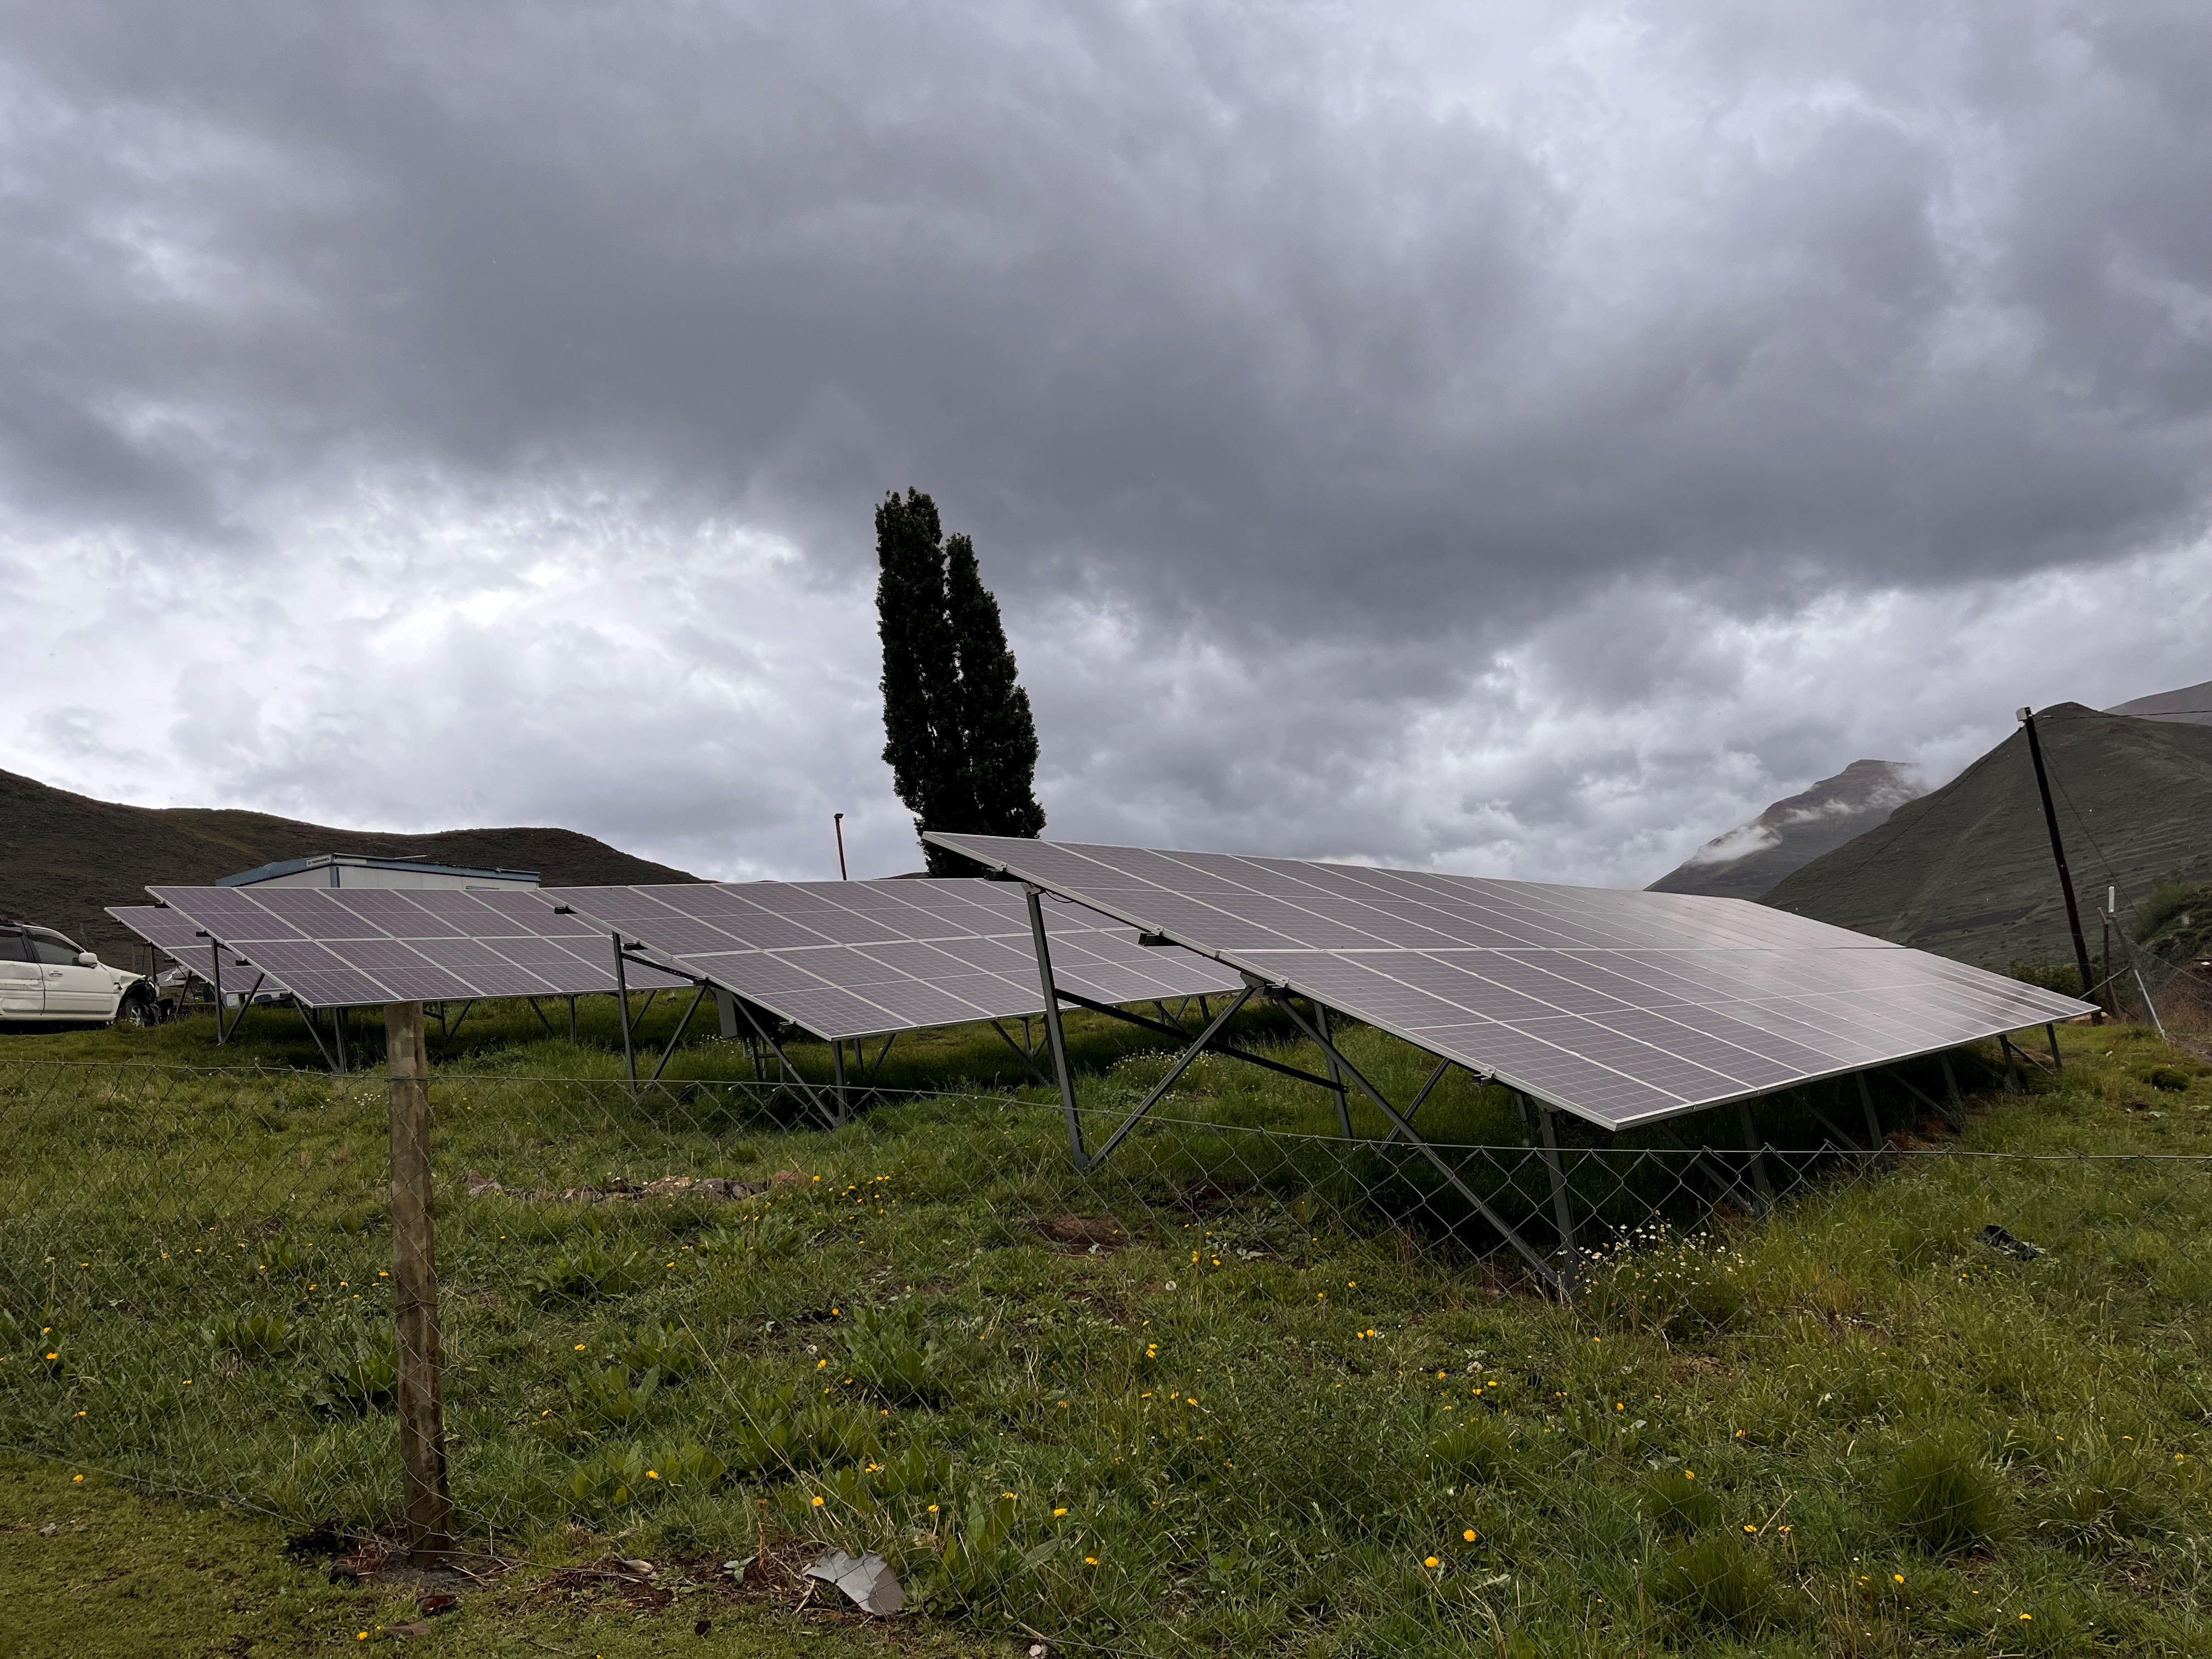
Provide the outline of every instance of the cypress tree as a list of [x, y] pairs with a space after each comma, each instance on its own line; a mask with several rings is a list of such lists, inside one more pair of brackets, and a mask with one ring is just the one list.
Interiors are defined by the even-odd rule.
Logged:
[[[1032, 713], [1006, 638], [998, 605], [981, 580], [972, 542], [963, 535], [945, 539], [933, 499], [910, 488], [903, 499], [892, 493], [877, 508], [879, 637], [884, 649], [884, 759], [892, 768], [895, 789], [921, 829], [1032, 837], [1042, 829], [1045, 817], [1033, 793], [1037, 744]], [[932, 874], [954, 874], [964, 861], [926, 846]]]
[[1034, 775], [1039, 750], [1031, 708], [1026, 692], [1018, 683], [1017, 663], [1006, 641], [998, 603], [981, 582], [972, 542], [966, 535], [955, 535], [946, 544], [948, 617], [959, 665], [964, 759], [963, 795], [974, 807], [979, 833], [1035, 838], [1044, 827], [1045, 814], [1034, 795]]

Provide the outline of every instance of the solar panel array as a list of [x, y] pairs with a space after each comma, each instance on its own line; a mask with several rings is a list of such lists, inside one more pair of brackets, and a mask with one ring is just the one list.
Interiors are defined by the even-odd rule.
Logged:
[[1572, 887], [1311, 862], [930, 833], [928, 840], [1300, 993], [1607, 1128], [1620, 1128], [2091, 1011], [2089, 1005], [1985, 971], [1747, 902], [1672, 894]]
[[[151, 905], [106, 908], [106, 913], [210, 986], [216, 982], [216, 948], [182, 912]], [[221, 961], [221, 982], [226, 994], [250, 993], [263, 976], [258, 969], [240, 961], [234, 953], [223, 951]]]
[[[311, 1007], [340, 1007], [407, 1002], [611, 992], [617, 988], [608, 931], [580, 916], [558, 915], [550, 902], [534, 890], [149, 887], [150, 894]], [[633, 989], [665, 988], [684, 982], [675, 976], [640, 967], [629, 980]]]
[[[545, 890], [546, 896], [622, 930], [659, 960], [677, 964], [823, 1037], [836, 1039], [1042, 1012], [1042, 999], [1024, 892], [1018, 884], [978, 879], [891, 879], [850, 882], [700, 884]], [[1101, 1003], [1121, 1004], [1242, 989], [1242, 977], [1187, 951], [1139, 945], [1133, 930], [1079, 905], [1048, 901], [1043, 908], [1059, 987]]]

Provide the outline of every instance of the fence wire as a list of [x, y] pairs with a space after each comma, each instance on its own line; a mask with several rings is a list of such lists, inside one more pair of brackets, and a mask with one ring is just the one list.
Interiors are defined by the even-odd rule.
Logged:
[[2118, 1007], [2125, 1013], [2153, 1025], [2166, 1038], [2201, 1048], [2212, 1040], [2212, 969], [2199, 963], [2171, 961], [2132, 942], [2123, 932], [2120, 936], [2127, 960], [2126, 969], [2112, 977]]
[[[787, 1584], [823, 1548], [879, 1554], [927, 1614], [1152, 1652], [1328, 1644], [1350, 1626], [1376, 1651], [1415, 1643], [1510, 1652], [1522, 1629], [1628, 1641], [1812, 1626], [1837, 1652], [2021, 1623], [1931, 1564], [2022, 1528], [2041, 1546], [2121, 1559], [2200, 1635], [2205, 1488], [2168, 1412], [2106, 1400], [2044, 1316], [2050, 1305], [2126, 1291], [2179, 1334], [2212, 1291], [2212, 1160], [2193, 1157], [1976, 1155], [1926, 1144], [1919, 1102], [1889, 1097], [1879, 1147], [1825, 1133], [1818, 1101], [1767, 1130], [1796, 1144], [1565, 1145], [1566, 1212], [1538, 1145], [1438, 1145], [1444, 1169], [1401, 1143], [1156, 1115], [1097, 1168], [1076, 1169], [1060, 1110], [996, 1095], [876, 1095], [848, 1125], [823, 1131], [790, 1091], [753, 1081], [667, 1084], [452, 1074], [434, 1079], [432, 1152], [447, 1469], [459, 1534], [507, 1549], [559, 1527], [645, 1530], [683, 1571], [734, 1589]], [[401, 1513], [384, 1079], [12, 1063], [0, 1074], [0, 1443], [166, 1490], [217, 1496], [367, 1538], [389, 1537]], [[1790, 1337], [1723, 1407], [1686, 1355], [1778, 1307]], [[1577, 1304], [1559, 1307], [1498, 1224], [1572, 1272]], [[2046, 1595], [2026, 1622], [2079, 1635], [2111, 1610]], [[1860, 1316], [1875, 1281], [1910, 1310], [1902, 1328]], [[2166, 1380], [2205, 1412], [2212, 1382], [2177, 1370]], [[1121, 1121], [1113, 1104], [1086, 1115], [1094, 1146]]]

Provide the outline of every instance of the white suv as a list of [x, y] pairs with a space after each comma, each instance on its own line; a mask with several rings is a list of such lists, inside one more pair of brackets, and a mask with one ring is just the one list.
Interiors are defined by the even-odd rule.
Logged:
[[52, 930], [20, 923], [0, 922], [0, 1023], [110, 1023], [119, 1018], [132, 1024], [150, 1024], [160, 1021], [160, 1005], [142, 975], [103, 964], [97, 957]]

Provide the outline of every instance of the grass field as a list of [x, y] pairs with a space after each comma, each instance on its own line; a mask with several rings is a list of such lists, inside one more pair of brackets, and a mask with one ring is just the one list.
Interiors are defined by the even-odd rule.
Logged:
[[[736, 1071], [734, 1044], [678, 1052], [669, 1093], [628, 1101], [607, 1009], [572, 1049], [514, 1009], [471, 1019], [440, 1057], [435, 1144], [453, 1486], [464, 1530], [503, 1567], [419, 1640], [434, 1652], [620, 1651], [618, 1641], [963, 1650], [1031, 1638], [1143, 1653], [2196, 1653], [2212, 1650], [2203, 1470], [2212, 1392], [2203, 1341], [2212, 1277], [2212, 1070], [2131, 1029], [2065, 1030], [2066, 1072], [2021, 1098], [1981, 1093], [1962, 1138], [1885, 1103], [1907, 1149], [1878, 1172], [1826, 1158], [1765, 1217], [1698, 1203], [1677, 1165], [1641, 1243], [1592, 1262], [1579, 1307], [1544, 1300], [1508, 1257], [1477, 1250], [1418, 1162], [1340, 1142], [1327, 1096], [1223, 1060], [1201, 1061], [1164, 1121], [1088, 1178], [1069, 1170], [1059, 1115], [988, 1031], [900, 1042], [883, 1080], [904, 1090], [835, 1133], [799, 1127], [788, 1104], [701, 1083]], [[9, 1476], [0, 1547], [25, 1564], [89, 1548], [13, 1520], [81, 1503], [144, 1547], [148, 1628], [190, 1616], [191, 1577], [154, 1534], [214, 1539], [270, 1651], [310, 1650], [407, 1607], [284, 1563], [275, 1545], [319, 1523], [388, 1530], [398, 1490], [386, 1324], [380, 1079], [210, 1072], [204, 1020], [167, 1030], [11, 1038], [0, 1087], [0, 1441], [36, 1458]], [[796, 1612], [795, 1567], [825, 1544], [881, 1550], [927, 1611], [858, 1631]], [[1492, 1192], [1537, 1204], [1514, 1110], [1498, 1093], [1451, 1084], [1422, 1118], [1439, 1140], [1485, 1144]], [[1103, 1124], [1162, 1073], [1164, 1054], [1085, 1021], [1074, 1036]], [[1348, 1050], [1401, 1098], [1423, 1075], [1419, 1055], [1358, 1030]], [[255, 1012], [228, 1060], [305, 1060], [276, 1013]], [[657, 1564], [651, 1585], [577, 1574], [623, 1557]], [[1981, 1241], [1992, 1222], [2044, 1251], [2024, 1260]], [[139, 1611], [94, 1588], [119, 1642]], [[1603, 1159], [1584, 1146], [1577, 1181], [1599, 1201]]]

